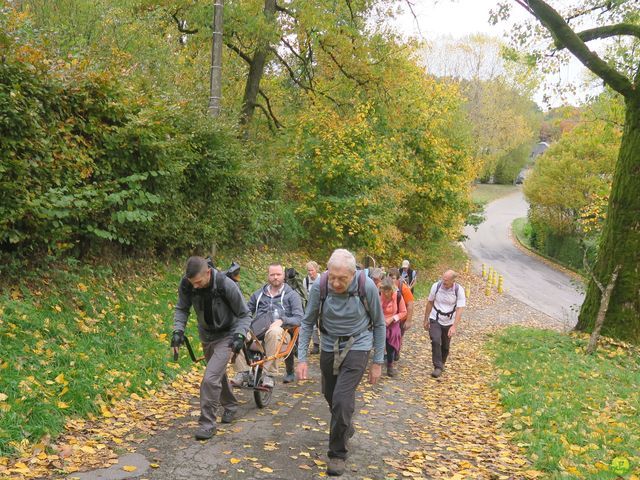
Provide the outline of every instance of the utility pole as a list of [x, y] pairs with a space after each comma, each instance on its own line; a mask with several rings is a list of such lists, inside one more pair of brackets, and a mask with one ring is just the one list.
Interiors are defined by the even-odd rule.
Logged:
[[214, 0], [213, 28], [212, 43], [211, 68], [210, 77], [210, 93], [208, 111], [211, 116], [216, 117], [220, 114], [221, 104], [222, 62], [223, 28], [223, 0]]

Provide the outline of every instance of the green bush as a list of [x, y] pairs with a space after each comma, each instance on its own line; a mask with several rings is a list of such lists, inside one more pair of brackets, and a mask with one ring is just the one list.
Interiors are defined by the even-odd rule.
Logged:
[[14, 55], [7, 55], [0, 65], [0, 208], [0, 252], [20, 257], [47, 252], [54, 255], [64, 251], [80, 254], [114, 243], [137, 250], [173, 248], [182, 250], [219, 244], [255, 241], [262, 223], [251, 221], [262, 206], [259, 196], [259, 181], [243, 167], [246, 157], [243, 146], [230, 129], [215, 123], [201, 112], [164, 104], [161, 98], [152, 100], [132, 94], [120, 80], [108, 72], [92, 73], [66, 63], [54, 74], [30, 48], [22, 48]]
[[513, 184], [520, 171], [524, 168], [527, 163], [532, 147], [531, 142], [526, 142], [516, 148], [500, 158], [497, 162], [494, 172], [494, 181], [499, 184]]

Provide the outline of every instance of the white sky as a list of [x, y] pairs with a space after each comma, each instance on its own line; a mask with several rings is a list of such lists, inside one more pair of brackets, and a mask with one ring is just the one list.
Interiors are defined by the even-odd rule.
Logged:
[[[419, 29], [413, 16], [405, 6], [405, 12], [397, 18], [397, 24], [400, 30], [408, 36], [414, 36], [420, 38], [420, 31], [424, 40], [433, 41], [443, 36], [450, 36], [456, 38], [462, 38], [474, 33], [483, 33], [507, 40], [505, 35], [514, 23], [523, 23], [532, 16], [513, 0], [510, 18], [495, 25], [489, 23], [489, 13], [492, 8], [496, 8], [499, 0], [414, 0], [414, 9]], [[581, 84], [587, 71], [577, 60], [573, 59], [569, 64], [564, 67], [553, 81], [563, 84]], [[546, 109], [541, 100], [544, 93], [544, 86], [535, 96], [535, 100]], [[552, 106], [557, 106], [563, 102], [558, 98], [553, 98], [551, 102]], [[571, 103], [578, 103], [580, 96], [570, 98]]]

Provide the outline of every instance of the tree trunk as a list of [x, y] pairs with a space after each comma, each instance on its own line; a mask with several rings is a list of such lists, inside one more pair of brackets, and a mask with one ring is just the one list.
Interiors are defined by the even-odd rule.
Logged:
[[[256, 103], [260, 82], [263, 75], [265, 65], [270, 46], [268, 42], [264, 42], [257, 47], [250, 65], [243, 100], [243, 104], [240, 117], [240, 121], [241, 125], [248, 125], [251, 121], [254, 112], [256, 107]], [[276, 0], [265, 0], [264, 14], [270, 24], [273, 20], [276, 9]]]
[[589, 343], [587, 347], [586, 354], [592, 354], [595, 352], [602, 327], [604, 323], [610, 300], [611, 294], [615, 285], [619, 272], [619, 266], [616, 266], [614, 270], [610, 281], [604, 290], [601, 289], [602, 295], [598, 313], [596, 319], [595, 326], [591, 335]]
[[[609, 202], [608, 213], [602, 232], [594, 274], [603, 285], [607, 283], [616, 265], [620, 265], [620, 275], [611, 296], [611, 302], [607, 311], [602, 334], [640, 344], [640, 95], [635, 92], [625, 98], [626, 108], [625, 126], [618, 159], [616, 165]], [[576, 328], [583, 331], [593, 330], [601, 300], [601, 291], [592, 279], [589, 283], [585, 300], [581, 310]]]
[[220, 114], [222, 76], [222, 56], [223, 34], [223, 0], [214, 0], [213, 32], [212, 37], [212, 50], [210, 80], [210, 93], [208, 109], [210, 115], [216, 117]]

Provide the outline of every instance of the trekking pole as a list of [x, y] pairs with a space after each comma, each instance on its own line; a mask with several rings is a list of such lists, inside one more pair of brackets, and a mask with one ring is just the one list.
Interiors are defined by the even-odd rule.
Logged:
[[[190, 357], [194, 363], [197, 363], [201, 361], [206, 365], [205, 357], [196, 358], [193, 349], [187, 336], [185, 335], [184, 337], [184, 341], [188, 351]], [[173, 356], [176, 358], [177, 354]]]

